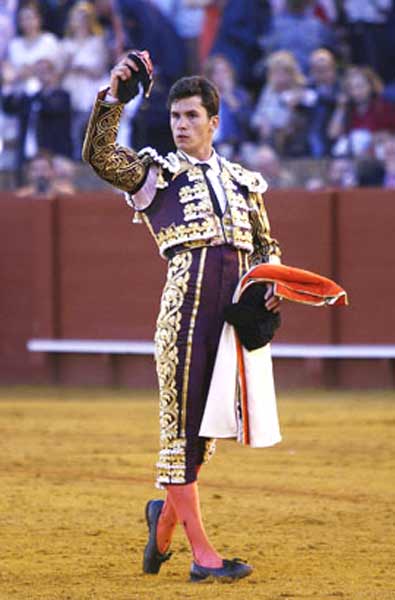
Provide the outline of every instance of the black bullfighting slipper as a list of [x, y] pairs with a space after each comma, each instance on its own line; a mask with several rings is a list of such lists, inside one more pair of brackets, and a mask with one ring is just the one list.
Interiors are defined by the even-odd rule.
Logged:
[[159, 573], [162, 563], [168, 560], [172, 553], [170, 552], [164, 553], [160, 553], [157, 547], [156, 540], [157, 527], [159, 518], [164, 502], [163, 500], [151, 500], [146, 504], [145, 514], [149, 532], [148, 542], [144, 550], [143, 567], [143, 573], [155, 574]]
[[246, 577], [252, 573], [252, 567], [240, 559], [237, 558], [230, 560], [223, 559], [223, 566], [219, 568], [210, 568], [201, 566], [194, 562], [192, 564], [190, 574], [190, 581], [197, 583], [217, 580], [223, 582], [229, 582]]

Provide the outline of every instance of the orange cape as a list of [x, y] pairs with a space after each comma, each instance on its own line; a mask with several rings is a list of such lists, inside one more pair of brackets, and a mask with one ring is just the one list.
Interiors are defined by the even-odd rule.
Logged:
[[[264, 263], [252, 268], [242, 278], [240, 282], [240, 295], [251, 285], [258, 282], [272, 283], [274, 287], [274, 296], [296, 302], [314, 306], [335, 305], [348, 305], [348, 297], [344, 289], [332, 280], [313, 272], [281, 264]], [[242, 414], [242, 443], [250, 445], [250, 425], [248, 405], [249, 392], [245, 366], [245, 353], [235, 331], [236, 340], [237, 360], [240, 390], [240, 402]]]

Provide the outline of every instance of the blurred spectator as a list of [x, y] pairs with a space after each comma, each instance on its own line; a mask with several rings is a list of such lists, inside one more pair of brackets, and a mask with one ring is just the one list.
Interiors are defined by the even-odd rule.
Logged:
[[346, 26], [351, 53], [351, 62], [358, 65], [370, 65], [386, 82], [393, 78], [393, 67], [395, 56], [394, 40], [395, 36], [394, 9], [393, 0], [378, 0], [361, 2], [361, 0], [345, 0], [342, 4], [343, 16]]
[[149, 100], [142, 99], [141, 105], [137, 113], [133, 116], [132, 125], [133, 146], [138, 149], [148, 145], [155, 147], [160, 153], [165, 154], [174, 148], [169, 123], [168, 110], [166, 104], [168, 92], [174, 81], [186, 73], [186, 51], [184, 43], [169, 20], [153, 3], [140, 0], [123, 0], [118, 2], [118, 7], [124, 26], [128, 48], [148, 48], [155, 66], [154, 77], [155, 82]]
[[269, 188], [288, 188], [296, 186], [296, 181], [291, 172], [284, 167], [281, 166], [280, 160], [273, 148], [267, 145], [256, 146], [255, 150], [250, 159], [249, 166], [252, 170], [260, 172], [269, 185]]
[[26, 180], [26, 184], [16, 191], [16, 195], [20, 197], [25, 197], [29, 196], [40, 197], [50, 199], [59, 195], [68, 195], [74, 193], [74, 189], [70, 181], [66, 181], [64, 175], [58, 178], [55, 168], [53, 156], [48, 152], [42, 151], [28, 161], [25, 166]]
[[15, 32], [15, 16], [17, 8], [17, 0], [0, 0], [0, 65], [6, 56], [9, 43]]
[[174, 151], [174, 144], [169, 124], [169, 114], [167, 106], [167, 98], [169, 90], [168, 85], [163, 82], [160, 72], [156, 71], [154, 75], [155, 82], [149, 99], [141, 98], [137, 98], [141, 103], [136, 113], [132, 114], [131, 127], [131, 132], [133, 144], [129, 141], [129, 145], [133, 145], [134, 148], [140, 149], [146, 146], [153, 146], [160, 154], [164, 155], [171, 151]]
[[70, 10], [77, 0], [40, 0], [40, 7], [44, 29], [54, 33], [57, 37], [62, 38], [64, 34], [68, 16]]
[[118, 9], [117, 0], [95, 0], [96, 13], [101, 26], [103, 27], [106, 45], [110, 52], [111, 58], [111, 62], [115, 63], [119, 57], [126, 48], [126, 38], [120, 14]]
[[[309, 7], [305, 9], [320, 19], [325, 23], [334, 23], [337, 19], [338, 15], [337, 4], [337, 0], [312, 0]], [[273, 13], [275, 15], [283, 13], [287, 11], [287, 0], [271, 0], [271, 4]]]
[[383, 187], [385, 176], [385, 170], [383, 162], [373, 157], [359, 159], [357, 162], [356, 171], [356, 183], [358, 187]]
[[76, 169], [76, 163], [70, 159], [64, 156], [58, 155], [54, 155], [52, 161], [56, 183], [58, 187], [62, 194], [66, 194], [71, 195], [75, 193], [76, 189], [74, 185], [74, 180]]
[[346, 155], [359, 156], [371, 152], [374, 140], [374, 133], [382, 131], [395, 132], [395, 106], [382, 98], [382, 84], [376, 73], [368, 67], [358, 67], [352, 66], [346, 72], [344, 78], [344, 93], [339, 95], [337, 105], [328, 126], [328, 135], [336, 143], [332, 151], [334, 155]]
[[80, 161], [82, 144], [86, 126], [94, 100], [99, 89], [106, 80], [109, 64], [108, 52], [105, 43], [102, 30], [96, 17], [94, 6], [86, 2], [79, 2], [70, 10], [65, 37], [61, 43], [63, 59], [64, 76], [62, 86], [70, 94], [72, 109], [72, 126], [71, 130], [73, 149], [73, 158]]
[[19, 90], [31, 94], [36, 93], [40, 86], [37, 78], [35, 74], [35, 63], [41, 59], [48, 59], [55, 62], [59, 59], [59, 43], [55, 35], [49, 32], [42, 31], [41, 25], [42, 21], [38, 4], [34, 2], [30, 2], [22, 5], [18, 12], [18, 23], [20, 35], [11, 40], [8, 51], [8, 55], [3, 68], [3, 81], [8, 85], [13, 85], [15, 91]]
[[187, 56], [186, 74], [192, 75], [200, 72], [199, 47], [199, 40], [203, 29], [205, 14], [204, 8], [209, 2], [209, 0], [151, 0], [165, 16], [174, 26], [177, 33], [183, 41], [185, 45]]
[[186, 71], [186, 54], [185, 45], [172, 24], [153, 3], [142, 0], [118, 0], [117, 6], [124, 26], [127, 48], [149, 49], [150, 55], [155, 66], [155, 84], [154, 89], [159, 78], [165, 88], [169, 89], [176, 79], [184, 75]]
[[309, 58], [312, 52], [317, 49], [323, 47], [330, 49], [335, 48], [335, 40], [334, 35], [330, 28], [311, 12], [312, 0], [287, 0], [287, 11], [273, 16], [270, 32], [261, 39], [261, 44], [265, 54], [281, 50], [285, 50], [293, 54], [303, 71], [307, 74], [309, 63]]
[[209, 0], [206, 4], [204, 22], [202, 31], [199, 42], [199, 52], [201, 64], [205, 62], [213, 47], [222, 19], [223, 10], [228, 0]]
[[312, 52], [309, 62], [309, 89], [313, 91], [314, 95], [311, 99], [311, 109], [309, 117], [309, 125], [308, 138], [310, 153], [314, 158], [321, 158], [330, 154], [331, 142], [327, 132], [330, 119], [335, 109], [338, 96], [340, 92], [340, 82], [338, 77], [336, 64], [334, 56], [330, 51], [321, 48]]
[[356, 186], [356, 176], [354, 162], [348, 158], [335, 158], [330, 161], [328, 169], [328, 185], [337, 188], [350, 188]]
[[395, 188], [395, 136], [388, 136], [386, 140], [383, 142], [382, 149], [382, 158], [384, 165], [385, 172], [383, 184], [385, 188]]
[[[15, 16], [17, 8], [17, 0], [0, 0], [0, 75], [4, 73], [3, 62], [7, 54], [9, 44], [15, 33]], [[5, 155], [6, 154], [5, 149], [8, 140], [12, 141], [15, 137], [16, 122], [15, 122], [7, 127], [7, 119], [3, 113], [1, 101], [0, 102], [0, 157], [1, 155], [0, 164], [2, 165], [6, 162]], [[0, 85], [1, 87], [3, 77], [0, 76]]]
[[252, 73], [254, 64], [259, 60], [261, 54], [258, 40], [268, 32], [271, 19], [270, 0], [228, 0], [224, 9], [221, 23], [211, 53], [223, 55], [228, 59], [235, 69], [238, 81], [249, 88], [255, 83]]
[[295, 59], [291, 53], [284, 51], [278, 51], [269, 56], [267, 60], [267, 79], [259, 97], [255, 110], [252, 116], [251, 125], [256, 132], [259, 141], [263, 143], [270, 143], [280, 155], [299, 156], [307, 154], [307, 123], [305, 111], [299, 107], [301, 95], [305, 88], [305, 79]]
[[22, 91], [13, 91], [12, 86], [3, 88], [3, 105], [4, 111], [17, 116], [19, 125], [17, 152], [17, 169], [19, 170], [24, 160], [35, 155], [39, 149], [46, 149], [54, 153], [71, 157], [71, 142], [70, 138], [71, 112], [70, 98], [68, 93], [59, 86], [59, 71], [56, 65], [48, 59], [42, 59], [36, 62], [32, 74], [36, 77], [41, 89], [34, 94], [30, 95]]
[[214, 144], [227, 144], [236, 147], [247, 138], [249, 126], [249, 121], [252, 105], [251, 100], [246, 90], [236, 84], [234, 68], [224, 56], [217, 55], [208, 59], [204, 69], [204, 73], [217, 87], [220, 93], [219, 126], [214, 137]]

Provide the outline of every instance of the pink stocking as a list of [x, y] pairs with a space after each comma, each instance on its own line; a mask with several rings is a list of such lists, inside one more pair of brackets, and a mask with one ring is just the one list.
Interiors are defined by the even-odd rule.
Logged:
[[157, 529], [157, 536], [156, 538], [158, 551], [163, 554], [168, 550], [177, 524], [177, 515], [168, 494], [167, 495], [166, 500], [161, 512], [158, 522]]
[[182, 523], [192, 549], [194, 559], [199, 565], [214, 568], [222, 567], [223, 563], [221, 556], [216, 551], [209, 541], [202, 520], [197, 482], [183, 485], [167, 485], [168, 498], [174, 510], [177, 515], [178, 521]]

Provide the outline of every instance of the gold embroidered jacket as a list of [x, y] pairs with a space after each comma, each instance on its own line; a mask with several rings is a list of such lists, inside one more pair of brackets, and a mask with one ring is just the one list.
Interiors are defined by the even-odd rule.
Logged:
[[[270, 236], [270, 228], [262, 197], [267, 185], [261, 176], [223, 158], [219, 158], [221, 167], [220, 178], [227, 202], [225, 213], [220, 217], [215, 212], [202, 168], [198, 165], [192, 165], [179, 153], [171, 153], [164, 158], [151, 148], [145, 148], [138, 153], [130, 149], [117, 145], [116, 138], [123, 105], [106, 103], [103, 99], [104, 95], [100, 93], [92, 112], [83, 148], [83, 159], [91, 164], [100, 177], [127, 193], [127, 201], [133, 208], [137, 208], [153, 236], [163, 257], [191, 248], [227, 244], [244, 250], [251, 255], [250, 264], [268, 262], [271, 256], [281, 256], [278, 243]], [[142, 205], [136, 201], [139, 196], [148, 196]], [[146, 188], [151, 188], [147, 194]]]

